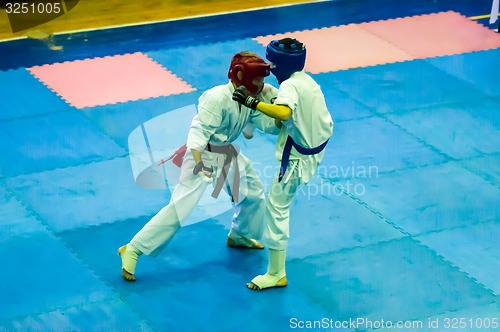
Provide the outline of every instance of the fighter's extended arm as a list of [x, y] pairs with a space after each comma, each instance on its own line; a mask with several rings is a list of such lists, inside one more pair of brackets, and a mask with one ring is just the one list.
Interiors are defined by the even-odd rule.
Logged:
[[257, 110], [271, 117], [282, 121], [286, 121], [290, 118], [292, 111], [288, 106], [282, 105], [278, 105], [265, 103], [254, 97], [248, 94], [246, 90], [242, 85], [234, 91], [232, 99], [252, 109]]
[[292, 112], [290, 108], [288, 106], [284, 105], [280, 105], [270, 104], [262, 102], [259, 102], [256, 106], [256, 110], [257, 110], [277, 120], [283, 121], [287, 121], [290, 117]]

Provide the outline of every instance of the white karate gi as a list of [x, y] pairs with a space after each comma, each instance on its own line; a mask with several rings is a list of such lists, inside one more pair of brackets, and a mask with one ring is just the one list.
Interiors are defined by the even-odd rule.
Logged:
[[[187, 141], [188, 148], [183, 161], [179, 183], [174, 190], [169, 204], [159, 211], [133, 238], [130, 243], [144, 254], [156, 256], [164, 249], [180, 227], [182, 223], [193, 211], [210, 182], [201, 172], [197, 175], [192, 174], [195, 163], [190, 149], [202, 151], [202, 159], [205, 166], [214, 168], [214, 183], [220, 175], [225, 158], [223, 154], [209, 152], [205, 150], [208, 142], [211, 146], [226, 146], [235, 141], [247, 124], [251, 123], [265, 132], [278, 134], [279, 130], [275, 124], [274, 119], [243, 106], [232, 100], [234, 88], [230, 81], [228, 84], [214, 87], [202, 94], [198, 101], [198, 114], [193, 118]], [[240, 152], [237, 156], [237, 162], [240, 175], [240, 187], [238, 200], [234, 207], [235, 211], [232, 224], [232, 231], [243, 237], [254, 239], [260, 239], [262, 235], [265, 206], [265, 198], [263, 185], [255, 173], [250, 161]], [[266, 83], [258, 99], [268, 102], [277, 95], [277, 89]], [[228, 193], [232, 191], [234, 173], [236, 164], [233, 159], [223, 188]], [[222, 199], [231, 199], [224, 196]]]
[[[333, 132], [333, 120], [327, 108], [324, 97], [319, 85], [307, 74], [303, 71], [293, 73], [287, 80], [282, 82], [274, 104], [288, 106], [292, 111], [290, 118], [284, 122], [278, 137], [276, 152], [276, 158], [281, 161], [284, 147], [288, 136], [291, 136], [295, 143], [304, 148], [311, 149], [318, 147], [329, 139]], [[296, 192], [302, 184], [306, 184], [314, 175], [324, 155], [324, 150], [317, 154], [305, 156], [292, 147], [288, 168], [280, 183], [276, 174], [269, 191], [265, 219], [267, 225], [264, 236], [264, 241], [270, 250], [285, 250], [289, 239], [289, 218], [290, 206]]]

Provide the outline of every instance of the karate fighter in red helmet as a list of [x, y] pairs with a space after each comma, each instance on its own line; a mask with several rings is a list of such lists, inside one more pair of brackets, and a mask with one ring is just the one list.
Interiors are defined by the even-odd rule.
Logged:
[[252, 52], [240, 52], [233, 56], [228, 73], [229, 83], [211, 88], [203, 93], [198, 100], [198, 114], [193, 118], [187, 141], [187, 150], [181, 168], [179, 183], [173, 192], [169, 204], [163, 208], [125, 245], [117, 249], [122, 261], [122, 277], [128, 281], [135, 281], [135, 270], [139, 256], [143, 254], [156, 256], [165, 248], [197, 205], [208, 185], [213, 185], [212, 197], [217, 197], [222, 189], [230, 195], [220, 199], [231, 199], [234, 203], [234, 214], [231, 228], [225, 243], [230, 247], [243, 247], [262, 250], [263, 246], [258, 240], [262, 237], [265, 206], [264, 186], [254, 172], [251, 162], [232, 144], [247, 126], [254, 127], [271, 134], [278, 134], [279, 130], [274, 119], [232, 100], [234, 90], [242, 85], [252, 95], [261, 100], [268, 102], [277, 95], [277, 89], [263, 82], [270, 72], [269, 64]]

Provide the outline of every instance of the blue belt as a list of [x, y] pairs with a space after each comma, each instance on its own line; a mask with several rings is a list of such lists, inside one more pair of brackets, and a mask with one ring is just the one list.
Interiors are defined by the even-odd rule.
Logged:
[[288, 136], [284, 147], [282, 157], [279, 176], [278, 181], [279, 182], [281, 181], [287, 169], [292, 146], [302, 155], [312, 155], [320, 153], [326, 146], [329, 140], [327, 140], [319, 146], [314, 148], [305, 148], [295, 143], [291, 136]]

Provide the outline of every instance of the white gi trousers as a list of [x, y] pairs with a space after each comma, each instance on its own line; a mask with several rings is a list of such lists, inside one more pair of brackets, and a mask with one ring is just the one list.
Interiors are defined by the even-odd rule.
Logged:
[[[130, 243], [144, 254], [156, 257], [169, 243], [181, 226], [182, 222], [189, 216], [197, 205], [207, 187], [210, 183], [204, 180], [202, 174], [194, 175], [193, 170], [195, 163], [191, 152], [187, 150], [181, 169], [179, 184], [175, 187], [169, 204], [160, 210], [133, 238]], [[258, 239], [262, 238], [265, 206], [265, 197], [263, 184], [255, 173], [249, 159], [238, 152], [238, 166], [240, 175], [239, 196], [238, 202], [234, 202], [234, 213], [231, 227], [239, 235], [247, 238]], [[203, 151], [202, 158], [204, 165], [214, 169], [215, 181], [220, 175], [226, 155]], [[223, 189], [231, 196], [233, 185], [234, 171], [236, 164], [233, 159]], [[222, 194], [221, 199], [232, 199]]]
[[264, 243], [269, 249], [278, 250], [286, 250], [290, 234], [289, 230], [290, 212], [290, 207], [297, 191], [303, 183], [300, 174], [299, 168], [296, 164], [298, 160], [290, 160], [289, 168], [281, 182], [278, 181], [279, 174], [276, 174], [269, 189], [267, 204], [265, 214], [265, 221], [266, 227], [264, 233]]

